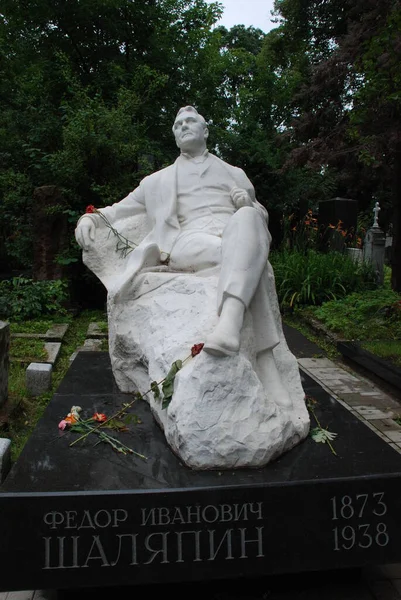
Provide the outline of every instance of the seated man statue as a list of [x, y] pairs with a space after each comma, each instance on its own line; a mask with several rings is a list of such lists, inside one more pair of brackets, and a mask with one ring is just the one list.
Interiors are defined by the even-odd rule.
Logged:
[[[113, 285], [114, 302], [129, 298], [129, 289], [138, 273], [164, 264], [172, 272], [197, 274], [215, 268], [218, 273], [216, 306], [218, 319], [204, 341], [204, 351], [215, 360], [236, 355], [240, 351], [241, 332], [247, 310], [252, 317], [256, 361], [255, 370], [267, 396], [284, 411], [290, 411], [292, 404], [291, 394], [283, 382], [275, 361], [273, 350], [281, 341], [277, 328], [277, 316], [272, 309], [267, 284], [275, 281], [268, 258], [271, 238], [268, 228], [268, 213], [256, 199], [253, 186], [243, 171], [230, 165], [208, 152], [206, 145], [209, 132], [204, 118], [190, 105], [179, 110], [174, 122], [173, 131], [177, 145], [181, 152], [174, 164], [143, 179], [138, 187], [121, 201], [99, 210], [111, 223], [137, 215], [146, 214], [151, 230], [128, 257], [123, 271]], [[84, 250], [89, 250], [96, 240], [96, 232], [102, 220], [98, 213], [82, 215], [77, 225], [76, 240]]]

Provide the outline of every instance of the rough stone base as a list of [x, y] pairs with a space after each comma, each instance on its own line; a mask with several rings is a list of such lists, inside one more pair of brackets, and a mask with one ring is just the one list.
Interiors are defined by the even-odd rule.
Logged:
[[[175, 378], [173, 399], [167, 408], [163, 409], [161, 401], [154, 399], [153, 394], [147, 395], [155, 418], [163, 429], [170, 447], [187, 465], [195, 469], [218, 469], [262, 466], [300, 442], [308, 434], [309, 422], [296, 359], [289, 350], [283, 335], [278, 307], [275, 307], [281, 342], [274, 350], [276, 362], [293, 402], [291, 410], [281, 408], [263, 387], [255, 372], [256, 356], [253, 340], [253, 327], [251, 314], [247, 312], [242, 332], [240, 353], [230, 357], [218, 358], [203, 352], [186, 362]], [[151, 272], [138, 276], [133, 292], [134, 300], [120, 304], [109, 297], [109, 342], [113, 371], [117, 384], [122, 391], [134, 391], [138, 388], [143, 393], [149, 390], [152, 381], [160, 382], [167, 374], [174, 361], [186, 359], [190, 354], [192, 345], [203, 342], [216, 323], [216, 277]]]

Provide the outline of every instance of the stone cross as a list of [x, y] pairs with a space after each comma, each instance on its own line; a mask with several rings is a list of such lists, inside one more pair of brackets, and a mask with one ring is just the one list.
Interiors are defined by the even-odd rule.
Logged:
[[378, 220], [378, 215], [381, 209], [380, 210], [379, 202], [376, 202], [373, 210], [374, 214], [374, 218], [373, 227], [379, 227]]
[[380, 210], [379, 202], [376, 202], [373, 210], [374, 214], [374, 221], [372, 227], [367, 232], [364, 240], [363, 249], [363, 257], [364, 261], [372, 264], [376, 275], [376, 280], [379, 285], [383, 285], [384, 275], [385, 241], [385, 236], [378, 223], [378, 214]]

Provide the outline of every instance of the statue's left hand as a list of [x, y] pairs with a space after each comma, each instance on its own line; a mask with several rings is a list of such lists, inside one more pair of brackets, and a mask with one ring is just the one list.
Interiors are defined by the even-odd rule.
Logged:
[[252, 201], [247, 191], [244, 189], [237, 187], [233, 187], [230, 192], [230, 195], [233, 201], [234, 205], [237, 210], [245, 206], [252, 206]]

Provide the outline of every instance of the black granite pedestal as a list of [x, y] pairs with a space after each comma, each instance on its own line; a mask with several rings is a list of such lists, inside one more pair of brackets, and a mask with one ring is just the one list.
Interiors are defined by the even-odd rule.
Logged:
[[106, 444], [93, 445], [92, 440], [69, 447], [77, 434], [61, 434], [56, 426], [73, 405], [79, 405], [88, 416], [96, 412], [113, 413], [132, 397], [118, 391], [113, 378], [108, 355], [104, 353], [82, 352], [76, 358], [17, 462], [0, 489], [0, 590], [80, 588], [237, 579], [397, 562], [401, 560], [401, 456], [340, 405], [310, 378], [303, 375], [304, 391], [316, 400], [315, 411], [321, 425], [338, 434], [333, 444], [337, 455], [333, 454], [327, 444], [319, 444], [309, 438], [263, 469], [201, 472], [186, 468], [169, 449], [145, 402], [138, 400], [131, 410], [141, 422], [130, 427], [130, 432], [117, 434], [128, 445], [148, 459], [117, 454]]

